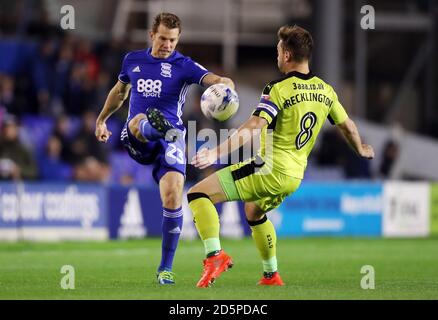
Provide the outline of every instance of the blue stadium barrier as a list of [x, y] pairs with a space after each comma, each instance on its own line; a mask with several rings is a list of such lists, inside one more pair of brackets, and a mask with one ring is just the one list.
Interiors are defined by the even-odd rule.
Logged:
[[107, 229], [108, 201], [106, 188], [98, 185], [63, 184], [57, 183], [50, 184], [34, 183], [13, 184], [9, 183], [0, 183], [0, 239], [9, 240], [17, 240], [21, 239], [32, 240], [70, 240], [89, 239], [102, 240], [107, 239]]
[[299, 236], [380, 236], [382, 232], [383, 192], [383, 187], [381, 183], [368, 183], [364, 182], [356, 183], [303, 183], [294, 195], [286, 199], [276, 212], [277, 218], [281, 220], [277, 227], [278, 236], [286, 236], [290, 235]]
[[[156, 186], [136, 186], [46, 183], [0, 183], [0, 240], [15, 240], [19, 239], [40, 240], [141, 238], [147, 236], [160, 237], [162, 213], [160, 196]], [[275, 226], [279, 237], [328, 236], [364, 236], [369, 237], [392, 236], [427, 236], [429, 232], [429, 185], [425, 183], [388, 182], [384, 183], [356, 182], [321, 183], [303, 182], [299, 189], [294, 195], [287, 198], [279, 208], [270, 212], [269, 217]], [[238, 238], [250, 235], [250, 230], [246, 222], [243, 202], [231, 202], [216, 206], [221, 220], [221, 236]], [[197, 237], [191, 212], [184, 196], [183, 209], [184, 215], [183, 238], [192, 239]]]

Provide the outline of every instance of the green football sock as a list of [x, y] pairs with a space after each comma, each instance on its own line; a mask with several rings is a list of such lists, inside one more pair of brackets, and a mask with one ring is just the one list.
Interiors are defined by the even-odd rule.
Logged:
[[207, 256], [211, 253], [213, 253], [221, 250], [220, 238], [210, 238], [208, 239], [203, 240], [203, 242], [205, 250], [205, 255]]
[[252, 236], [254, 240], [260, 256], [262, 260], [263, 268], [263, 272], [273, 272], [277, 271], [276, 246], [276, 242], [277, 238], [275, 229], [271, 221], [266, 219], [266, 221], [259, 224], [250, 226], [252, 231]]
[[267, 260], [264, 260], [262, 261], [263, 269], [264, 272], [273, 272], [277, 271], [278, 267], [277, 266], [277, 259], [275, 256]]
[[194, 220], [197, 231], [203, 241], [206, 255], [212, 252], [217, 251], [221, 249], [219, 234], [220, 227], [219, 218], [217, 211], [210, 199], [206, 198], [199, 198], [190, 202], [189, 206], [193, 213]]

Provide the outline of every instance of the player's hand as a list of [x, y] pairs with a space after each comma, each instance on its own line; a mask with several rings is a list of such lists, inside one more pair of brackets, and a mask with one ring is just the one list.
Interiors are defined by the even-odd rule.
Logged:
[[105, 143], [107, 142], [109, 138], [112, 134], [112, 132], [108, 130], [106, 124], [104, 123], [96, 123], [96, 126], [95, 135], [98, 141]]
[[206, 149], [202, 149], [194, 156], [191, 162], [191, 164], [200, 169], [204, 169], [208, 167], [216, 162], [216, 152], [213, 150]]
[[360, 153], [360, 156], [363, 158], [369, 159], [373, 159], [375, 155], [374, 150], [372, 146], [367, 144], [362, 144], [362, 149]]

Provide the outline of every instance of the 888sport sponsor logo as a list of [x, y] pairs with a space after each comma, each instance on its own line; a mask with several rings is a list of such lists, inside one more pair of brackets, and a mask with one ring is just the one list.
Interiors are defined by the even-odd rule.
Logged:
[[137, 92], [141, 94], [145, 97], [156, 97], [160, 98], [161, 91], [162, 85], [162, 81], [160, 80], [144, 79], [138, 79], [137, 82]]

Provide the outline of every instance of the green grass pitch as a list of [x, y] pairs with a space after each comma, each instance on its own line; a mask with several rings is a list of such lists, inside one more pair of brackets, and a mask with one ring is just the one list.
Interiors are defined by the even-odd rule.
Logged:
[[[278, 239], [278, 249], [279, 269], [286, 286], [282, 287], [261, 287], [255, 285], [261, 275], [261, 264], [251, 239], [222, 241], [223, 248], [233, 257], [235, 264], [231, 270], [223, 274], [211, 288], [200, 289], [195, 287], [202, 270], [203, 249], [201, 241], [183, 241], [179, 244], [174, 267], [177, 283], [173, 286], [158, 286], [154, 276], [161, 252], [159, 238], [134, 241], [38, 243], [0, 243], [0, 299], [115, 299], [186, 300], [249, 299], [260, 300], [269, 299], [280, 300], [303, 299], [438, 299], [438, 239], [396, 239], [306, 238], [302, 239]], [[64, 290], [59, 286], [63, 276], [60, 272], [62, 265], [72, 265], [75, 270], [75, 290]], [[363, 290], [360, 285], [363, 276], [360, 272], [363, 265], [373, 265], [375, 272], [375, 290]]]

